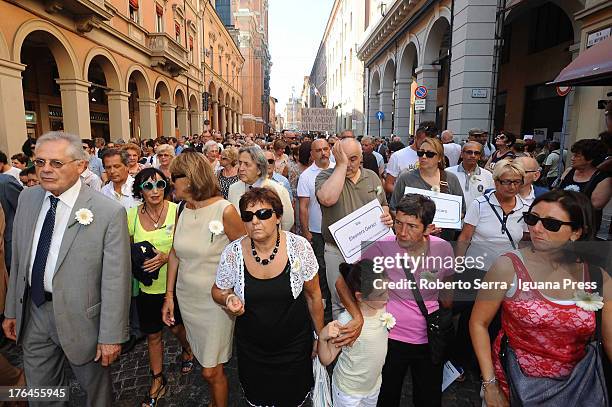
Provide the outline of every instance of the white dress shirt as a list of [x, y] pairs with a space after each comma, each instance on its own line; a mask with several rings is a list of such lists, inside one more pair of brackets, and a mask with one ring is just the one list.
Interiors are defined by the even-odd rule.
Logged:
[[134, 180], [132, 176], [128, 175], [126, 182], [121, 186], [121, 192], [117, 193], [114, 188], [114, 184], [112, 181], [108, 183], [102, 188], [101, 193], [113, 199], [119, 203], [127, 210], [140, 204], [140, 201], [136, 200], [133, 196], [133, 191], [132, 191]]
[[[55, 271], [56, 264], [64, 234], [68, 224], [82, 184], [79, 178], [74, 185], [57, 197], [59, 200], [57, 204], [55, 220], [52, 238], [44, 272], [44, 290], [51, 293], [53, 292], [52, 282]], [[46, 192], [41, 209], [39, 213], [35, 228], [29, 267], [29, 282], [31, 286], [32, 267], [35, 259], [38, 244], [44, 220], [50, 207], [50, 192]]]

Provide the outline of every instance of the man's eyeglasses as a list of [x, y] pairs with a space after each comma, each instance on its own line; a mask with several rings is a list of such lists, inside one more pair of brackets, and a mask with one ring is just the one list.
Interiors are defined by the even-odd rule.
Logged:
[[535, 214], [528, 212], [523, 213], [523, 218], [525, 222], [529, 226], [534, 226], [541, 221], [544, 228], [549, 231], [554, 232], [558, 232], [563, 225], [569, 225], [571, 226], [575, 224], [572, 222], [565, 222], [557, 219], [549, 218], [542, 218]]
[[141, 184], [140, 186], [142, 190], [151, 191], [154, 189], [163, 190], [165, 189], [167, 185], [166, 181], [162, 180], [159, 180], [155, 182], [149, 181], [147, 181]]
[[438, 154], [436, 153], [437, 152], [420, 150], [416, 152], [417, 156], [420, 157], [426, 156], [428, 158], [432, 158], [436, 156]]
[[70, 161], [64, 162], [60, 160], [55, 159], [47, 160], [39, 158], [33, 161], [33, 164], [37, 167], [41, 168], [45, 166], [47, 162], [49, 163], [51, 167], [58, 169], [62, 168], [65, 165], [76, 161], [80, 161], [79, 159], [75, 159]]
[[523, 185], [523, 180], [498, 180], [499, 183], [504, 186], [511, 186], [509, 185], [515, 186], [519, 186]]
[[171, 174], [171, 179], [173, 183], [175, 183], [177, 179], [184, 178], [187, 176], [184, 174]]
[[525, 173], [534, 173], [539, 172], [542, 170], [539, 168], [535, 170], [525, 170]]
[[252, 221], [254, 216], [255, 216], [260, 220], [267, 220], [271, 218], [273, 213], [274, 213], [274, 210], [270, 208], [266, 208], [268, 209], [260, 209], [254, 212], [250, 211], [242, 211], [241, 214], [241, 218], [243, 222], [250, 222]]
[[464, 150], [463, 153], [467, 155], [481, 156], [481, 151], [475, 150]]

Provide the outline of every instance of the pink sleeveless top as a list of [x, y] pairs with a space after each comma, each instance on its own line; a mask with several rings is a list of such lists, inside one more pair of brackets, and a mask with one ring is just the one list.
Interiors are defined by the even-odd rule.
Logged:
[[[499, 358], [501, 340], [505, 332], [523, 371], [526, 375], [534, 377], [561, 377], [570, 374], [575, 365], [584, 357], [586, 346], [594, 334], [596, 325], [595, 313], [587, 311], [575, 305], [561, 305], [549, 300], [537, 290], [522, 291], [517, 289], [513, 296], [505, 298], [502, 304], [502, 327], [493, 345], [493, 361], [496, 375], [503, 391], [508, 395], [509, 390]], [[522, 260], [515, 253], [506, 253], [513, 263], [517, 278], [524, 282], [532, 280]], [[588, 276], [588, 271], [585, 263], [586, 276]]]

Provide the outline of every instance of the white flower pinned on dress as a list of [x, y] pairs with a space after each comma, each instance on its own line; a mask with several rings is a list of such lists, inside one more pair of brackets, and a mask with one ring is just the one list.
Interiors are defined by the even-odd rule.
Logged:
[[213, 241], [214, 236], [222, 234], [224, 232], [224, 228], [222, 222], [215, 220], [214, 220], [209, 223], [209, 230], [211, 233], [211, 244]]
[[578, 185], [572, 184], [573, 185], [569, 185], [564, 188], [565, 191], [569, 191], [580, 192], [580, 189]]
[[382, 326], [386, 328], [387, 330], [391, 330], [396, 324], [396, 320], [394, 316], [390, 313], [389, 312], [385, 312], [379, 317], [380, 321], [382, 321]]
[[576, 303], [576, 307], [577, 306], [587, 311], [598, 311], [604, 307], [603, 297], [597, 292], [591, 293], [586, 292], [583, 290], [579, 291], [575, 291], [573, 299]]
[[292, 271], [296, 272], [300, 270], [301, 266], [301, 263], [299, 258], [296, 258], [292, 264], [291, 263], [291, 267]]
[[440, 187], [438, 186], [432, 186], [431, 190], [436, 194], [440, 192]]
[[90, 210], [86, 208], [82, 208], [75, 212], [75, 219], [82, 225], [88, 225], [92, 223], [93, 221], [94, 216], [91, 210]]
[[376, 188], [376, 194], [379, 195], [383, 193], [383, 189], [381, 185], [378, 185]]

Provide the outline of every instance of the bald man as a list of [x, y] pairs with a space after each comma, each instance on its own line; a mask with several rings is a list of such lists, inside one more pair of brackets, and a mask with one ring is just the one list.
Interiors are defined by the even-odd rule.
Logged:
[[485, 191], [495, 187], [493, 177], [491, 172], [477, 165], [483, 153], [483, 146], [479, 142], [473, 141], [468, 141], [463, 146], [461, 152], [461, 164], [447, 168], [447, 171], [456, 175], [462, 187], [466, 206], [468, 208], [475, 199], [483, 195]]
[[548, 191], [548, 189], [533, 184], [541, 177], [541, 169], [537, 161], [531, 157], [518, 157], [513, 161], [522, 166], [525, 171], [525, 177], [523, 185], [519, 188], [519, 194], [527, 206], [530, 206], [537, 197]]
[[336, 160], [335, 167], [321, 171], [316, 178], [315, 183], [316, 196], [321, 206], [322, 218], [321, 228], [325, 245], [325, 254], [326, 274], [332, 298], [332, 311], [334, 320], [345, 308], [355, 319], [349, 323], [350, 329], [344, 328], [343, 336], [348, 335], [350, 339], [338, 343], [352, 343], [358, 337], [363, 321], [359, 308], [352, 299], [352, 295], [340, 277], [339, 270], [339, 265], [345, 261], [329, 230], [329, 226], [377, 198], [385, 212], [381, 215], [381, 221], [389, 227], [393, 227], [393, 222], [379, 176], [375, 172], [361, 167], [362, 159], [362, 149], [360, 143], [353, 138], [345, 138], [335, 144], [332, 152]]

